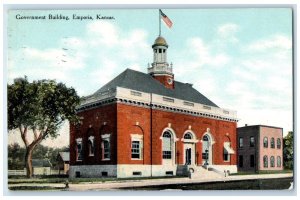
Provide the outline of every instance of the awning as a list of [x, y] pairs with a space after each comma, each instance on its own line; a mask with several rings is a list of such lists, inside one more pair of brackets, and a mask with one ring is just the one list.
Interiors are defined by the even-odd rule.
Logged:
[[228, 154], [234, 154], [234, 150], [230, 147], [230, 142], [224, 142], [224, 150], [227, 151]]

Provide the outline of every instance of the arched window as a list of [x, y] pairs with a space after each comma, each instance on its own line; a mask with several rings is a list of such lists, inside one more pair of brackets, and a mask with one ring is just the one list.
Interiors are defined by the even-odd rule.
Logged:
[[281, 167], [281, 157], [279, 156], [277, 156], [277, 167]]
[[102, 160], [110, 160], [111, 154], [111, 149], [110, 138], [111, 134], [109, 133], [107, 134], [105, 134], [101, 135], [101, 141], [102, 139], [101, 144]]
[[264, 136], [263, 143], [264, 148], [268, 148], [268, 139], [269, 138], [265, 137]]
[[192, 139], [192, 134], [191, 133], [187, 133], [184, 135], [184, 139]]
[[94, 142], [94, 136], [90, 136], [88, 139], [88, 148], [89, 156], [94, 156], [94, 149], [95, 151]]
[[274, 156], [271, 156], [270, 159], [270, 165], [271, 167], [275, 167], [275, 160]]
[[275, 148], [275, 140], [272, 136], [271, 141], [271, 148]]
[[102, 142], [102, 149], [103, 155], [103, 159], [110, 159], [110, 141], [108, 139], [104, 139]]
[[167, 131], [163, 133], [162, 144], [163, 142], [162, 151], [163, 151], [162, 154], [163, 159], [172, 159], [172, 137], [170, 132]]
[[268, 156], [265, 155], [263, 158], [264, 166], [264, 168], [268, 168]]
[[89, 156], [94, 156], [94, 145], [92, 140], [88, 140], [88, 146]]
[[281, 149], [281, 142], [280, 138], [277, 138], [277, 149]]

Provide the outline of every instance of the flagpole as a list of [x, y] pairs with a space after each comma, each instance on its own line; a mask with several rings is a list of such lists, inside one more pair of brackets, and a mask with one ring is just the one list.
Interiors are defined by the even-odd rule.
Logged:
[[160, 8], [158, 14], [159, 12], [159, 36], [161, 36], [161, 21], [160, 17], [161, 19], [160, 14]]

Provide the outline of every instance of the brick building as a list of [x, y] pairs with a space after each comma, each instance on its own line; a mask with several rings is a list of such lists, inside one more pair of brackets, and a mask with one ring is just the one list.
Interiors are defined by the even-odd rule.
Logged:
[[238, 136], [238, 171], [251, 171], [274, 170], [283, 170], [283, 164], [282, 162], [283, 158], [283, 133], [282, 128], [275, 127], [262, 125], [256, 125], [252, 126], [246, 126], [237, 128]]
[[191, 170], [199, 174], [207, 172], [203, 167], [219, 172], [226, 170], [237, 172], [236, 135], [236, 125], [237, 119], [235, 111], [221, 108], [192, 87], [192, 84], [174, 81], [173, 66], [168, 64], [167, 59], [168, 44], [163, 37], [158, 37], [152, 46], [153, 52], [153, 63], [148, 68], [148, 74], [128, 69], [120, 74], [93, 94], [84, 98], [76, 111], [82, 120], [79, 126], [70, 125], [70, 177], [90, 177], [113, 176], [120, 177], [181, 175]]

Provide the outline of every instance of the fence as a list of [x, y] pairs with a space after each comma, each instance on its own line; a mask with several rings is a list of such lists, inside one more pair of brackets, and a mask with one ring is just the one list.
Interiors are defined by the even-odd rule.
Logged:
[[[26, 175], [26, 169], [22, 170], [8, 170], [8, 176], [15, 176], [22, 175]], [[51, 168], [50, 173], [50, 174], [49, 173], [45, 175], [57, 175], [62, 174], [63, 174], [63, 169], [62, 171], [61, 169], [59, 174], [59, 170], [54, 170], [56, 169], [52, 170]]]
[[8, 170], [8, 174], [9, 176], [14, 175], [26, 175], [26, 170], [25, 169], [23, 170]]

